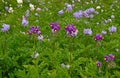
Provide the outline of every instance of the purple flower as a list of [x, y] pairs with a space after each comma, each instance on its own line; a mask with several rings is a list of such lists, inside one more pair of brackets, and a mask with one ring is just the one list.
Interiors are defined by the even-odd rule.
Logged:
[[28, 34], [31, 35], [32, 34], [36, 34], [40, 36], [41, 34], [41, 33], [38, 26], [34, 27], [36, 26], [31, 26], [29, 30], [28, 29]]
[[75, 18], [80, 18], [79, 13], [80, 12], [76, 12], [73, 14]]
[[90, 29], [84, 29], [83, 33], [86, 35], [92, 35], [92, 30]]
[[69, 4], [66, 4], [66, 10], [69, 12], [71, 12], [73, 8], [73, 6]]
[[32, 35], [33, 32], [30, 30], [28, 30], [28, 34], [31, 35]]
[[99, 41], [103, 40], [103, 36], [100, 34], [96, 34], [95, 38], [94, 36], [95, 41]]
[[93, 13], [95, 13], [95, 9], [94, 8], [90, 8], [86, 10], [83, 12], [83, 15], [87, 18], [93, 18], [94, 17]]
[[84, 17], [89, 18], [89, 14], [85, 11], [83, 13]]
[[10, 29], [10, 25], [7, 24], [3, 24], [1, 30], [2, 32], [6, 32]]
[[116, 58], [115, 57], [113, 54], [109, 54], [109, 56], [105, 56], [104, 59], [106, 62], [112, 61]]
[[73, 14], [75, 18], [81, 18], [83, 16], [83, 12], [81, 11], [77, 12], [76, 12]]
[[101, 62], [97, 61], [96, 64], [97, 67], [101, 67]]
[[50, 23], [50, 26], [52, 30], [52, 33], [56, 33], [55, 32], [60, 30], [60, 25], [56, 22], [54, 23]]
[[107, 63], [109, 61], [109, 57], [107, 56], [105, 56], [104, 59]]
[[78, 32], [78, 31], [73, 24], [71, 26], [70, 24], [65, 27], [65, 28], [67, 35], [72, 36], [76, 36]]
[[117, 28], [114, 26], [110, 27], [109, 28], [108, 30], [110, 30], [108, 31], [112, 33], [117, 31]]
[[95, 10], [94, 8], [90, 8], [86, 10], [85, 10], [87, 14], [92, 14], [96, 11]]
[[27, 21], [26, 19], [23, 15], [22, 20], [22, 26], [27, 26], [29, 22], [28, 23], [28, 19]]
[[39, 31], [40, 33], [39, 28], [37, 25], [34, 29], [33, 33], [36, 34], [38, 34]]
[[60, 15], [61, 15], [65, 12], [62, 10], [61, 10], [57, 13]]
[[112, 54], [109, 54], [109, 58], [112, 62], [115, 58], [116, 57]]
[[36, 32], [38, 33], [36, 34], [41, 35], [41, 31], [40, 30]]

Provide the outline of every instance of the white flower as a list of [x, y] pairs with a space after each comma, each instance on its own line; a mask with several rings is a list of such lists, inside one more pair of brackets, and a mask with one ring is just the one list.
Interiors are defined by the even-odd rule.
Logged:
[[70, 69], [70, 65], [66, 65], [66, 68], [69, 69]]
[[111, 15], [111, 18], [114, 19], [116, 17], [113, 15]]
[[104, 12], [103, 8], [102, 10], [101, 8], [101, 12]]
[[95, 14], [98, 15], [100, 13], [96, 11], [95, 10]]
[[23, 0], [17, 0], [18, 5], [19, 4], [22, 4], [23, 2]]
[[6, 1], [2, 0], [3, 3]]
[[72, 3], [76, 2], [73, 0]]
[[32, 57], [33, 58], [37, 58], [39, 55], [39, 53], [37, 52], [33, 54]]
[[98, 22], [95, 24], [99, 25], [101, 23]]
[[106, 21], [110, 22], [113, 20], [109, 19]]
[[90, 17], [88, 18], [93, 18], [95, 16], [92, 14], [88, 16]]
[[104, 29], [102, 32], [103, 35], [106, 35], [107, 33]]
[[20, 31], [21, 34], [25, 35], [25, 32]]
[[9, 13], [13, 13], [13, 11], [14, 11], [12, 7], [10, 7], [8, 11]]
[[39, 37], [38, 35], [38, 40], [42, 40], [42, 42], [44, 37], [41, 35]]
[[116, 50], [115, 48], [116, 52], [120, 52], [119, 51], [118, 47]]
[[50, 41], [50, 39], [46, 39], [49, 41]]
[[102, 7], [98, 6], [97, 5], [96, 9], [100, 9]]
[[42, 9], [38, 7], [36, 10], [38, 12], [42, 11], [40, 10]]
[[81, 0], [78, 0], [79, 3]]
[[33, 11], [35, 9], [34, 5], [30, 3], [29, 6], [31, 11]]

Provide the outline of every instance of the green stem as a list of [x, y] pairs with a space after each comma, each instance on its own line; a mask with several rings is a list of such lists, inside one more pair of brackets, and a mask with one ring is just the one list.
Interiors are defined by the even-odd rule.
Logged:
[[55, 51], [56, 47], [55, 49], [56, 36], [54, 35], [52, 36], [54, 41], [53, 40], [51, 47], [52, 45], [52, 50], [53, 54], [51, 59], [52, 63], [52, 69], [54, 69], [55, 60], [54, 60], [56, 55]]
[[36, 35], [34, 35], [34, 46], [33, 47], [36, 52]]
[[69, 72], [71, 77], [72, 67], [72, 41], [73, 41], [70, 37], [69, 44], [70, 42], [69, 47], [69, 61], [70, 67]]
[[52, 53], [53, 51], [52, 60], [52, 70], [54, 67], [54, 56], [55, 52], [54, 49], [54, 43], [52, 46]]
[[4, 37], [3, 48], [3, 55], [5, 55], [6, 43], [6, 33], [5, 31]]
[[72, 71], [72, 70], [71, 66], [72, 67], [71, 65], [72, 61], [72, 55], [71, 51], [69, 52], [70, 54], [69, 60], [70, 58], [69, 62], [70, 66], [70, 76]]

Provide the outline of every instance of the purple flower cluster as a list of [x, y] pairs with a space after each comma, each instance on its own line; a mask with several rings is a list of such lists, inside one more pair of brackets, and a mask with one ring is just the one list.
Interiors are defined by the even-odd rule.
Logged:
[[31, 26], [29, 30], [28, 31], [29, 36], [30, 35], [34, 34], [41, 35], [41, 31], [39, 30], [39, 26], [34, 27], [36, 26]]
[[87, 18], [93, 18], [94, 17], [93, 13], [95, 13], [95, 9], [94, 8], [91, 8], [87, 9], [84, 11], [81, 10], [77, 12], [73, 13], [74, 17], [77, 18], [77, 19], [82, 17], [83, 16]]
[[87, 10], [83, 11], [89, 15], [94, 13], [95, 11], [95, 9], [93, 8], [88, 8], [90, 9], [85, 9]]
[[78, 32], [78, 31], [73, 24], [71, 26], [70, 24], [65, 27], [65, 32], [66, 30], [67, 35], [72, 36], [76, 36]]
[[54, 33], [60, 30], [60, 25], [56, 22], [54, 23], [50, 23], [50, 26], [52, 30], [52, 33]]
[[93, 18], [93, 13], [95, 13], [95, 9], [93, 8], [88, 8], [90, 9], [86, 9], [83, 13], [83, 16], [87, 18]]
[[28, 34], [31, 35], [33, 34], [38, 35], [38, 40], [42, 40], [43, 42], [43, 34], [42, 36], [40, 29], [39, 31], [39, 26], [34, 27], [36, 26], [31, 26], [29, 30], [28, 29]]
[[103, 40], [103, 36], [100, 34], [96, 34], [94, 38], [95, 41], [99, 41]]
[[105, 56], [104, 59], [106, 62], [113, 61], [115, 59], [115, 55], [111, 54], [108, 55], [110, 56]]
[[1, 30], [2, 32], [6, 32], [10, 29], [10, 25], [7, 24], [3, 24]]
[[74, 17], [78, 19], [82, 17], [83, 15], [83, 11], [81, 10], [77, 12], [75, 12], [73, 13]]

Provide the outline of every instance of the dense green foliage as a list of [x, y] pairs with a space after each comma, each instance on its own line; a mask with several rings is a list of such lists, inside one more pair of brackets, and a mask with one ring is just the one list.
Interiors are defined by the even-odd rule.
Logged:
[[[120, 51], [115, 51], [120, 49], [120, 14], [120, 1], [118, 0], [99, 0], [95, 4], [95, 0], [93, 0], [93, 4], [88, 0], [75, 1], [74, 4], [75, 5], [72, 11], [73, 12], [66, 12], [64, 8], [66, 3], [72, 4], [72, 0], [31, 0], [31, 3], [35, 5], [35, 8], [39, 7], [42, 9], [39, 13], [38, 12], [39, 16], [35, 16], [36, 10], [32, 11], [30, 11], [30, 15], [28, 19], [29, 23], [28, 27], [23, 27], [21, 23], [22, 21], [22, 17], [29, 8], [29, 2], [26, 1], [28, 0], [23, 0], [23, 4], [22, 7], [17, 8], [17, 1], [15, 0], [3, 0], [7, 2], [8, 3], [2, 3], [4, 2], [0, 1], [0, 29], [2, 28], [3, 23], [9, 24], [10, 25], [10, 29], [7, 33], [0, 31], [0, 78], [120, 78]], [[73, 13], [80, 10], [85, 10], [88, 8], [92, 8], [90, 7], [95, 8], [95, 10], [100, 13], [99, 14], [95, 14], [93, 18], [89, 19], [90, 18], [80, 18], [79, 21], [74, 18]], [[40, 29], [44, 37], [44, 41], [34, 40], [34, 38], [29, 36], [27, 33], [28, 29], [29, 31], [30, 26], [40, 26]], [[69, 24], [74, 24], [78, 30], [79, 31], [77, 36], [73, 38], [71, 37], [66, 37], [65, 26]], [[51, 27], [50, 29], [49, 23], [51, 22], [58, 22], [60, 25], [60, 32], [59, 30], [56, 37], [52, 36]], [[113, 67], [108, 67], [108, 63], [104, 61], [104, 56], [111, 54], [111, 53], [115, 55], [115, 66]], [[102, 30], [107, 30], [107, 34], [103, 36], [105, 37], [104, 38], [101, 42], [101, 46], [96, 46], [97, 43], [94, 39], [94, 37], [97, 33], [101, 33]], [[91, 28], [93, 32], [91, 36], [87, 35], [86, 36], [83, 32], [84, 28]], [[112, 21], [106, 24], [105, 25], [102, 21], [111, 17], [111, 15], [114, 15], [115, 17]], [[108, 32], [110, 31], [107, 29], [113, 25], [117, 27], [117, 32], [113, 33]], [[14, 11], [13, 13], [10, 13], [4, 10], [5, 6], [9, 6], [13, 7]], [[101, 69], [101, 73], [98, 73], [98, 68], [96, 65], [97, 60], [98, 62], [99, 60], [102, 64]], [[39, 52], [39, 56], [37, 58], [33, 58], [31, 57], [35, 52]], [[58, 11], [63, 9], [64, 10], [64, 14], [59, 16]], [[62, 67], [61, 66], [62, 62], [66, 65], [70, 65], [70, 68]], [[97, 5], [98, 6], [102, 7], [100, 9], [96, 9]], [[113, 3], [113, 7], [111, 10], [110, 7]], [[88, 4], [84, 3], [86, 2], [90, 3]], [[85, 22], [89, 22], [86, 25]], [[96, 24], [98, 21], [100, 24]], [[20, 32], [25, 32], [25, 34], [24, 34]], [[71, 54], [71, 58], [70, 60], [70, 56]]]

